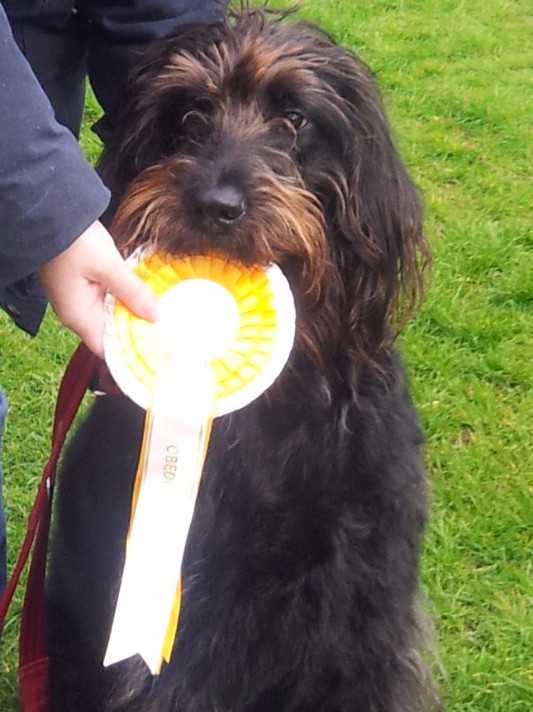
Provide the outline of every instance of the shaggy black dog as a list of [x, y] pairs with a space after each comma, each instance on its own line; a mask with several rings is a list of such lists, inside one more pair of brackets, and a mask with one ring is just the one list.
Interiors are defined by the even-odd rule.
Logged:
[[145, 242], [175, 255], [215, 252], [251, 265], [277, 263], [289, 279], [297, 304], [297, 334], [290, 360], [273, 387], [246, 408], [215, 420], [199, 495], [184, 559], [182, 610], [171, 661], [153, 678], [138, 657], [104, 668], [102, 663], [116, 601], [144, 413], [125, 397], [113, 393], [99, 398], [74, 439], [59, 478], [48, 588], [49, 643], [53, 710], [60, 712], [424, 712], [439, 708], [421, 655], [418, 572], [421, 540], [427, 515], [421, 432], [392, 343], [399, 323], [420, 293], [422, 265], [427, 259], [418, 195], [396, 152], [373, 77], [362, 62], [310, 24], [275, 19], [259, 10], [248, 10], [215, 27], [192, 26], [154, 46], [137, 69], [122, 116], [118, 139], [104, 158], [103, 169], [119, 201], [113, 230], [127, 251]]

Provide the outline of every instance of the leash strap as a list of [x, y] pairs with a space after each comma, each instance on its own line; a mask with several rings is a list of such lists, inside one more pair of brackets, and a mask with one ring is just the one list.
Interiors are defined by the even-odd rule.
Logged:
[[68, 432], [87, 389], [98, 368], [99, 360], [81, 343], [74, 353], [65, 371], [59, 390], [54, 417], [51, 454], [44, 468], [34, 504], [28, 518], [27, 530], [15, 568], [0, 602], [0, 628], [3, 623], [33, 545], [33, 552], [22, 611], [19, 646], [19, 672], [21, 712], [48, 712], [48, 665], [45, 646], [44, 589], [48, 536], [51, 512], [52, 490], [56, 477], [57, 463]]

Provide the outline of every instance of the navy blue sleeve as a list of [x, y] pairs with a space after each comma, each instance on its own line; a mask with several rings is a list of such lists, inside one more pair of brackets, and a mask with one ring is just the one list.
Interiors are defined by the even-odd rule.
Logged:
[[56, 122], [49, 102], [13, 39], [6, 15], [0, 5], [0, 286], [10, 284], [30, 274], [68, 247], [87, 227], [105, 211], [109, 201], [109, 193], [96, 173], [87, 162], [75, 138]]

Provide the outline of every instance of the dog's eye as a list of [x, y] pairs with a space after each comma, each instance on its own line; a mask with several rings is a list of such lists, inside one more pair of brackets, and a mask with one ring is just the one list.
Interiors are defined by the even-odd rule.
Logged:
[[187, 112], [182, 116], [181, 123], [185, 130], [190, 131], [208, 126], [213, 110], [213, 106], [211, 102], [200, 99], [193, 103]]
[[284, 118], [288, 120], [297, 131], [307, 124], [307, 120], [302, 113], [296, 110], [290, 110], [284, 113]]
[[184, 114], [181, 120], [181, 124], [188, 127], [187, 128], [200, 126], [208, 124], [208, 117], [204, 114], [200, 112], [195, 110], [191, 110]]

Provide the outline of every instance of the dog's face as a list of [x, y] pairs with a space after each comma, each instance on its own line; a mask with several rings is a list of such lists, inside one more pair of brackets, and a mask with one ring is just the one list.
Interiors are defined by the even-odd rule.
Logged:
[[120, 121], [118, 142], [108, 150], [103, 162], [103, 171], [120, 201], [113, 229], [120, 243], [132, 248], [145, 243], [176, 255], [216, 252], [249, 264], [278, 263], [288, 276], [297, 299], [299, 344], [320, 364], [338, 352], [358, 362], [375, 359], [391, 337], [391, 327], [400, 291], [412, 298], [420, 285], [417, 252], [425, 254], [418, 197], [392, 144], [378, 92], [368, 69], [351, 53], [334, 44], [323, 32], [304, 23], [269, 21], [261, 11], [248, 10], [224, 25], [185, 28], [182, 32], [155, 45], [137, 71]]

